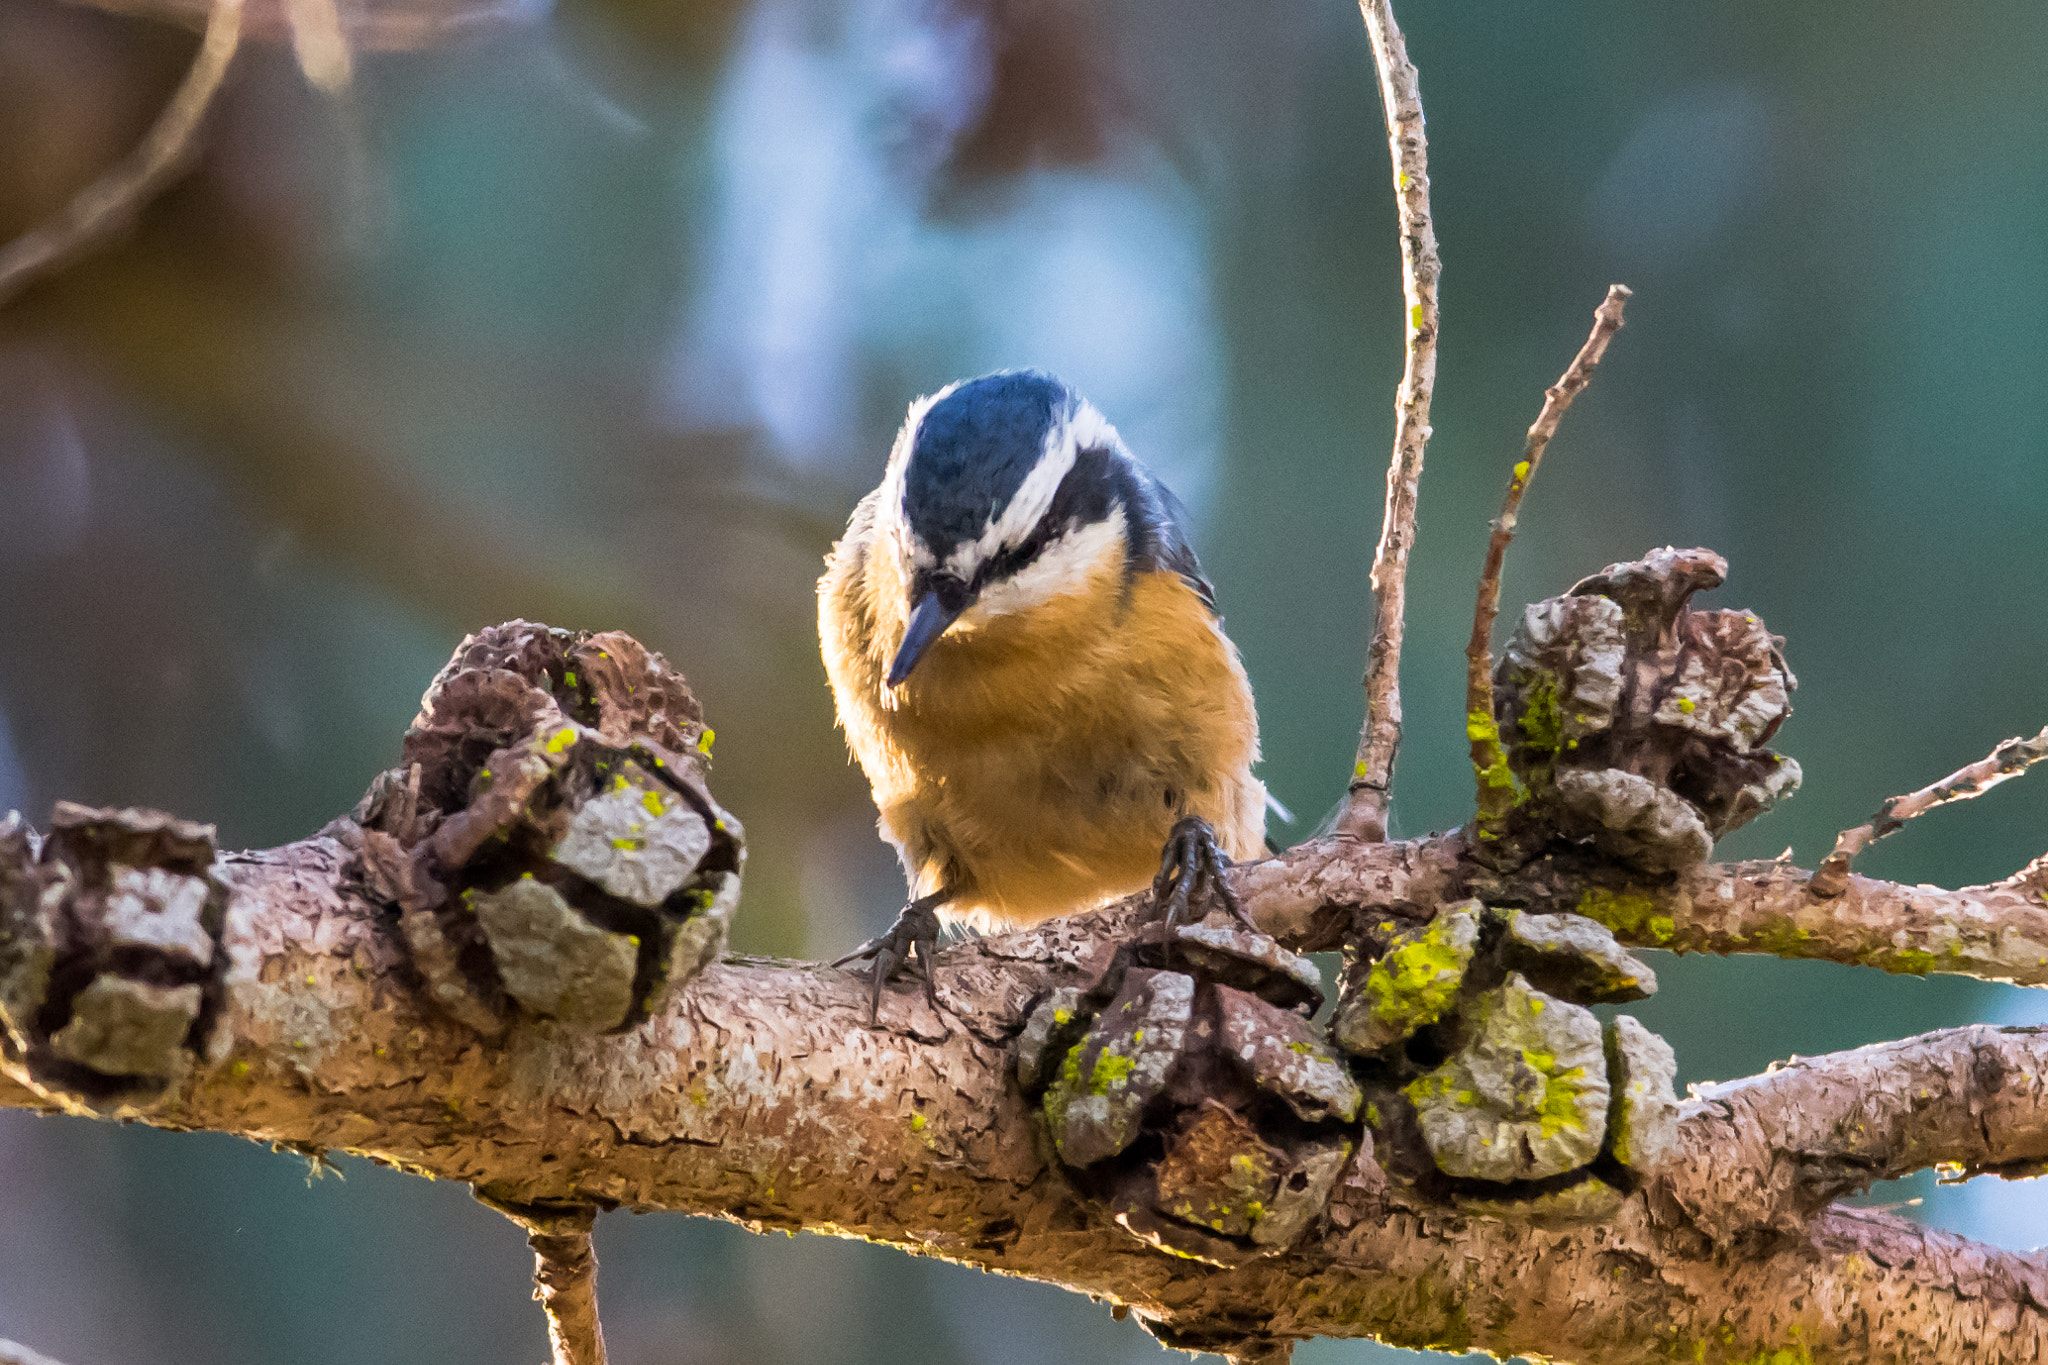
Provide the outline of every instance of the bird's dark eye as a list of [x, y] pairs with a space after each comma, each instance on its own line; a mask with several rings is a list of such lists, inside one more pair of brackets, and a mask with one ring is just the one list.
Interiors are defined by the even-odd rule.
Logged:
[[936, 594], [942, 607], [949, 612], [960, 612], [970, 604], [973, 594], [968, 584], [950, 573], [932, 573], [921, 586], [922, 590]]

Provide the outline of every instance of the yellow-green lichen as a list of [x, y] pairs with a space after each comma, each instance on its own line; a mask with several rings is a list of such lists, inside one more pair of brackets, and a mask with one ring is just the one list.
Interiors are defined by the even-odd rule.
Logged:
[[1516, 802], [1522, 798], [1516, 779], [1507, 764], [1505, 753], [1501, 746], [1498, 729], [1492, 718], [1479, 711], [1472, 711], [1467, 716], [1467, 737], [1475, 746], [1484, 745], [1486, 759], [1484, 763], [1475, 755], [1474, 768], [1482, 787], [1512, 793]]
[[1367, 992], [1372, 1004], [1372, 1017], [1409, 1033], [1437, 1020], [1452, 1003], [1471, 956], [1471, 946], [1451, 943], [1443, 920], [1437, 920], [1415, 939], [1392, 947], [1368, 972]]
[[1537, 672], [1523, 689], [1524, 710], [1517, 723], [1530, 749], [1553, 754], [1563, 745], [1563, 717], [1558, 698], [1558, 679], [1549, 672]]
[[1585, 1117], [1579, 1108], [1583, 1088], [1584, 1068], [1577, 1066], [1559, 1070], [1555, 1054], [1531, 1049], [1523, 1049], [1523, 1061], [1544, 1080], [1544, 1092], [1538, 1107], [1538, 1121], [1542, 1135], [1547, 1138], [1566, 1128], [1585, 1128]]
[[1124, 1088], [1135, 1064], [1133, 1059], [1105, 1047], [1098, 1056], [1089, 1078], [1089, 1093], [1102, 1096], [1113, 1088]]
[[1600, 887], [1588, 887], [1574, 908], [1577, 913], [1592, 919], [1620, 935], [1639, 943], [1647, 942], [1659, 946], [1667, 945], [1675, 935], [1675, 921], [1669, 916], [1656, 914], [1656, 901], [1646, 894], [1632, 891], [1614, 891]]

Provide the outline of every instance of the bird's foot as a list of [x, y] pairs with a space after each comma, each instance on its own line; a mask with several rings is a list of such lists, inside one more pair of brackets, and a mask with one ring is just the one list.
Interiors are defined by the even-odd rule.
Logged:
[[935, 1011], [939, 1008], [932, 971], [940, 925], [936, 909], [950, 898], [950, 892], [942, 892], [909, 901], [889, 930], [833, 963], [836, 968], [858, 960], [873, 959], [870, 1025], [878, 1024], [880, 998], [884, 983], [908, 963], [914, 948], [923, 976], [927, 1001]]
[[1220, 847], [1210, 823], [1197, 816], [1187, 816], [1178, 821], [1169, 834], [1162, 853], [1161, 868], [1153, 883], [1154, 912], [1163, 919], [1162, 942], [1170, 943], [1175, 923], [1188, 919], [1192, 897], [1205, 890], [1242, 924], [1256, 932], [1256, 927], [1221, 873], [1233, 863]]

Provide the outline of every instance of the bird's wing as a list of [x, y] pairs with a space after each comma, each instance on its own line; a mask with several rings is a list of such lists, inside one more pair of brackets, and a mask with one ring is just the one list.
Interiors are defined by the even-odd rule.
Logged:
[[1216, 610], [1214, 588], [1203, 573], [1190, 539], [1192, 517], [1176, 495], [1148, 472], [1138, 467], [1149, 496], [1144, 500], [1149, 506], [1134, 510], [1133, 517], [1140, 525], [1137, 541], [1139, 552], [1151, 561], [1148, 567], [1174, 572], [1198, 595], [1212, 613]]

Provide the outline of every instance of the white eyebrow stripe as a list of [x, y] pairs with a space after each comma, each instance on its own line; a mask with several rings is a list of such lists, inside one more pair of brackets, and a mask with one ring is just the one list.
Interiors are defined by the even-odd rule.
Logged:
[[893, 542], [904, 561], [919, 569], [936, 568], [936, 556], [911, 529], [905, 506], [907, 468], [923, 421], [931, 408], [960, 387], [960, 380], [912, 402], [892, 448], [885, 470], [878, 510], [880, 529]]
[[999, 515], [987, 523], [976, 541], [959, 545], [946, 561], [947, 571], [970, 581], [975, 568], [1003, 548], [1020, 546], [1047, 513], [1060, 485], [1083, 449], [1120, 448], [1120, 440], [1114, 428], [1090, 402], [1080, 399], [1048, 429], [1039, 458]]

